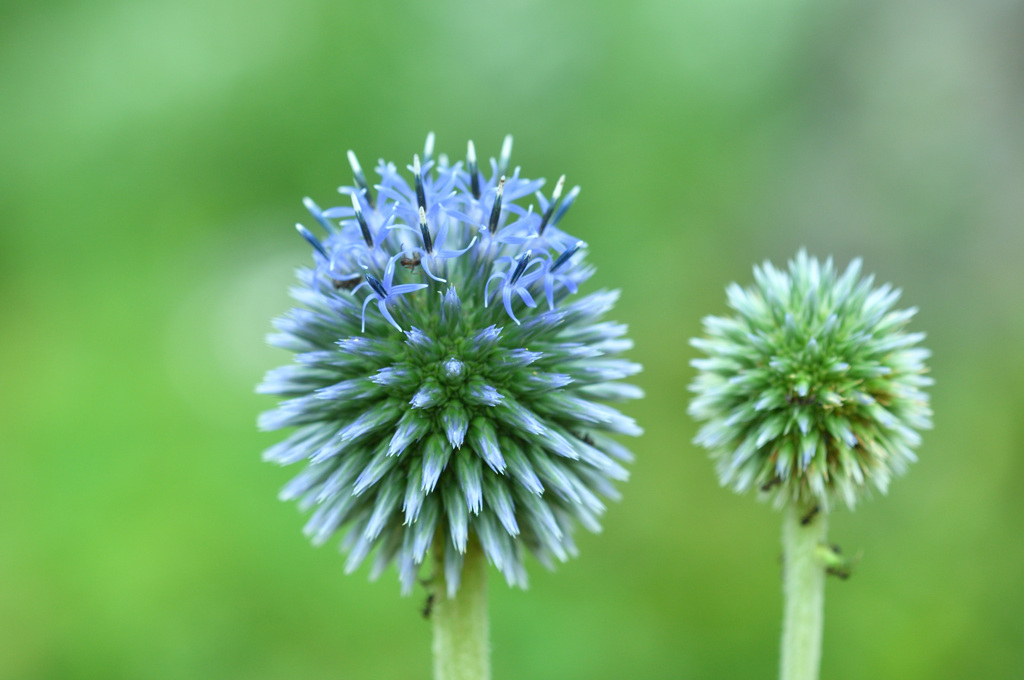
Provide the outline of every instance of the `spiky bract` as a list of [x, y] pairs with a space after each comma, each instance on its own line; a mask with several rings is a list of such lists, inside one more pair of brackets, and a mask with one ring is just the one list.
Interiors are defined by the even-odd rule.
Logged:
[[[520, 179], [518, 167], [506, 178], [510, 137], [487, 178], [477, 168], [472, 143], [467, 165], [432, 159], [431, 136], [422, 162], [414, 156], [409, 184], [392, 163], [379, 162], [380, 183], [371, 189], [351, 153], [356, 186], [339, 189], [352, 197], [352, 205], [322, 210], [307, 198], [306, 205], [327, 233], [322, 240], [303, 227], [299, 231], [313, 245], [316, 269], [302, 269], [293, 296], [304, 306], [277, 320], [271, 344], [296, 352], [296, 364], [270, 371], [258, 391], [290, 398], [260, 418], [261, 429], [296, 428], [289, 437], [266, 452], [265, 458], [285, 465], [306, 460], [308, 466], [281, 493], [313, 513], [304, 531], [319, 545], [346, 528], [347, 571], [353, 570], [376, 548], [372, 577], [396, 561], [403, 591], [409, 591], [433, 542], [444, 541], [445, 578], [451, 594], [457, 589], [468, 538], [474, 533], [489, 559], [512, 584], [526, 586], [523, 556], [528, 550], [547, 566], [576, 553], [571, 536], [576, 521], [597, 532], [602, 499], [618, 497], [612, 482], [626, 479], [630, 453], [607, 434], [640, 434], [633, 420], [594, 399], [619, 401], [640, 396], [638, 388], [619, 382], [641, 368], [615, 356], [631, 347], [625, 326], [601, 320], [617, 298], [617, 292], [599, 291], [576, 300], [568, 299], [594, 270], [583, 262], [582, 244], [556, 226], [578, 193], [578, 187], [560, 201], [561, 180], [549, 199], [538, 191], [544, 182]], [[540, 210], [522, 209], [515, 201], [536, 193]]]
[[728, 318], [709, 316], [704, 319], [705, 338], [690, 341], [708, 356], [691, 362], [699, 371], [690, 389], [696, 393], [688, 410], [698, 421], [706, 421], [694, 441], [711, 451], [721, 482], [742, 493], [755, 486], [778, 505], [793, 502], [827, 509], [839, 500], [852, 508], [861, 494], [872, 486], [884, 493], [893, 475], [904, 473], [921, 438], [917, 431], [931, 427], [927, 394], [921, 389], [931, 384], [924, 362], [930, 352], [916, 346], [925, 335], [903, 331], [916, 309], [892, 310], [901, 292], [887, 284], [873, 289], [873, 277], [860, 278], [861, 262], [855, 259], [841, 276], [830, 259], [821, 264], [801, 250], [785, 272], [767, 263], [754, 269], [755, 285], [745, 289], [734, 283], [727, 288], [728, 301], [735, 314]]

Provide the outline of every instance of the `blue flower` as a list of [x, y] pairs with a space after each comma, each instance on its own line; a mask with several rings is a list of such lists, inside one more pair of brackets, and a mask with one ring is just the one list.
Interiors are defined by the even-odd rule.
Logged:
[[[475, 235], [466, 247], [459, 249], [445, 249], [444, 245], [449, 234], [450, 220], [444, 219], [438, 232], [436, 238], [432, 238], [425, 211], [420, 207], [419, 214], [419, 231], [417, 235], [420, 240], [421, 246], [402, 250], [395, 258], [417, 261], [428, 277], [443, 284], [447, 281], [433, 273], [432, 269], [442, 270], [445, 260], [458, 257], [473, 247], [476, 241]], [[400, 229], [407, 229], [400, 225], [393, 228]]]
[[576, 293], [578, 288], [572, 276], [566, 273], [572, 269], [569, 265], [570, 259], [586, 244], [582, 241], [577, 241], [576, 243], [566, 248], [555, 259], [549, 259], [544, 271], [544, 291], [550, 309], [554, 310], [554, 289], [561, 284], [569, 293]]
[[395, 328], [401, 331], [402, 329], [388, 310], [387, 304], [396, 302], [399, 295], [410, 293], [427, 287], [427, 283], [413, 283], [394, 285], [393, 281], [395, 270], [395, 260], [390, 258], [384, 272], [383, 280], [379, 280], [369, 273], [365, 275], [365, 281], [357, 286], [357, 290], [363, 286], [368, 286], [370, 290], [363, 302], [361, 318], [362, 322], [361, 332], [365, 332], [365, 319], [366, 307], [370, 301], [376, 301], [380, 312]]
[[[606, 499], [618, 498], [615, 482], [626, 480], [631, 453], [612, 436], [641, 434], [633, 420], [601, 401], [620, 402], [642, 396], [638, 388], [623, 382], [641, 367], [617, 356], [632, 347], [624, 326], [603, 320], [618, 292], [599, 291], [573, 298], [595, 270], [584, 261], [584, 243], [558, 226], [580, 192], [577, 186], [562, 197], [563, 176], [549, 198], [541, 192], [544, 181], [524, 178], [519, 168], [510, 168], [511, 136], [485, 174], [470, 142], [465, 163], [434, 155], [433, 135], [402, 175], [396, 164], [382, 161], [375, 167], [380, 180], [371, 187], [354, 153], [349, 153], [354, 183], [340, 188], [346, 204], [323, 209], [308, 197], [303, 202], [322, 232], [296, 227], [313, 249], [314, 268], [299, 270], [300, 286], [292, 291], [301, 306], [276, 321], [270, 344], [295, 352], [295, 363], [269, 372], [258, 390], [286, 398], [259, 419], [262, 429], [295, 428], [264, 457], [281, 464], [307, 463], [280, 494], [311, 513], [305, 532], [318, 545], [343, 532], [349, 572], [374, 552], [372, 577], [395, 563], [404, 592], [409, 591], [432, 544], [442, 552], [448, 592], [457, 590], [467, 543], [473, 537], [510, 584], [526, 586], [525, 554], [530, 553], [548, 567], [577, 553], [571, 536], [577, 523], [596, 532]], [[533, 195], [539, 208], [518, 204]]]
[[536, 308], [536, 303], [529, 292], [530, 286], [544, 274], [544, 263], [539, 260], [533, 260], [533, 264], [540, 265], [528, 272], [531, 263], [532, 251], [528, 250], [514, 257], [506, 256], [498, 259], [498, 261], [508, 261], [508, 267], [506, 271], [495, 272], [489, 278], [485, 287], [484, 302], [485, 308], [488, 304], [490, 283], [494, 280], [501, 279], [498, 287], [502, 292], [502, 300], [507, 313], [517, 325], [521, 323], [514, 313], [512, 305], [513, 299], [512, 295], [516, 294], [528, 308]]

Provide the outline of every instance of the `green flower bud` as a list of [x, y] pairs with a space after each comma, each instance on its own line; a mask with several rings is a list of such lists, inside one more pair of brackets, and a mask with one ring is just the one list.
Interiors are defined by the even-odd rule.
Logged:
[[742, 493], [754, 487], [778, 506], [791, 503], [828, 509], [840, 501], [851, 507], [873, 487], [884, 493], [892, 477], [903, 473], [916, 458], [912, 450], [920, 443], [919, 431], [931, 427], [928, 396], [922, 389], [931, 384], [924, 362], [930, 351], [917, 346], [925, 335], [903, 330], [917, 309], [893, 310], [901, 292], [887, 284], [874, 289], [872, 277], [861, 278], [861, 261], [855, 260], [840, 276], [829, 258], [823, 265], [801, 250], [785, 272], [767, 263], [754, 269], [755, 285], [745, 289], [734, 283], [727, 288], [728, 302], [736, 314], [727, 318], [711, 316], [704, 319], [705, 337], [690, 342], [708, 356], [691, 362], [699, 372], [690, 389], [695, 393], [688, 412], [703, 424], [695, 440], [715, 459], [721, 484]]

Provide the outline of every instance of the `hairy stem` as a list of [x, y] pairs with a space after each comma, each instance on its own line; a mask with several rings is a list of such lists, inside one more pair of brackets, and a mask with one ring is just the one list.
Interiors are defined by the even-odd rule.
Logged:
[[827, 515], [812, 508], [792, 504], [785, 509], [782, 529], [784, 616], [781, 646], [780, 680], [818, 680], [820, 666], [823, 625], [824, 593], [826, 570], [818, 555], [819, 546], [825, 545], [827, 530]]
[[460, 588], [453, 599], [447, 596], [444, 574], [443, 540], [435, 549], [435, 595], [432, 615], [433, 630], [434, 680], [490, 680], [489, 640], [487, 610], [487, 560], [477, 540], [470, 538], [464, 560]]

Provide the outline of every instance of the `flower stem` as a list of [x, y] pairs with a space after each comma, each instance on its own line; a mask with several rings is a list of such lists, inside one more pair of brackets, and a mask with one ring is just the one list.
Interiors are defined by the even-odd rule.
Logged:
[[818, 555], [819, 546], [824, 545], [827, 532], [827, 514], [805, 506], [790, 504], [785, 510], [782, 527], [784, 616], [781, 646], [780, 680], [817, 680], [819, 674], [823, 625], [824, 591], [826, 569]]
[[487, 562], [480, 544], [471, 536], [464, 559], [460, 588], [454, 598], [447, 597], [444, 570], [443, 541], [435, 549], [435, 596], [432, 615], [433, 635], [434, 680], [490, 680], [489, 640], [487, 610]]

